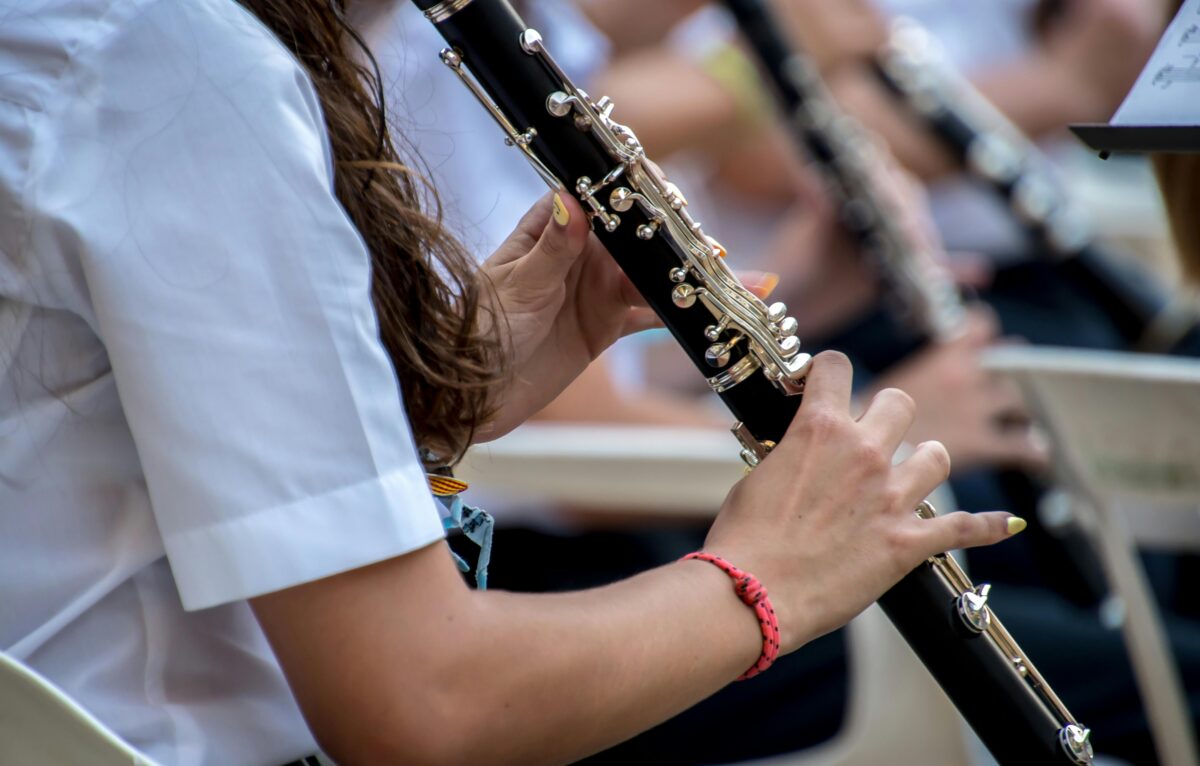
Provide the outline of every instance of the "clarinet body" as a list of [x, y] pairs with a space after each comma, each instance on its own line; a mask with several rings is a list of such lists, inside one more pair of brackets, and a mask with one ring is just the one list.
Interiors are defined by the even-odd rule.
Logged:
[[874, 70], [883, 85], [927, 124], [931, 132], [967, 171], [993, 189], [1007, 204], [1012, 213], [1041, 246], [1041, 252], [1053, 258], [1060, 273], [1078, 287], [1107, 314], [1129, 350], [1200, 357], [1200, 315], [1174, 301], [1150, 275], [1097, 246], [1086, 218], [1068, 197], [1040, 149], [941, 57], [937, 44], [919, 24], [905, 18], [895, 21], [889, 40], [874, 62]]
[[[507, 144], [522, 152], [551, 187], [575, 194], [591, 219], [594, 231], [737, 419], [733, 429], [748, 467], [754, 468], [784, 435], [799, 406], [811, 357], [801, 351], [794, 321], [783, 304], [766, 305], [742, 286], [724, 260], [725, 250], [689, 215], [683, 195], [645, 156], [633, 132], [611, 119], [613, 105], [607, 98], [594, 99], [572, 83], [547, 52], [539, 33], [527, 27], [505, 0], [414, 0], [448, 43], [441, 59], [478, 98], [502, 128]], [[998, 759], [1006, 766], [1036, 763], [1090, 764], [1090, 732], [1078, 725], [986, 605], [987, 589], [974, 587], [948, 554], [926, 560], [880, 599], [886, 612]], [[916, 512], [929, 517], [934, 510], [924, 503]]]

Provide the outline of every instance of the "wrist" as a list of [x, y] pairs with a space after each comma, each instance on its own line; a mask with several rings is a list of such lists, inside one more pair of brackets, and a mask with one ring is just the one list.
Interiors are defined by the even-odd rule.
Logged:
[[760, 654], [754, 663], [736, 679], [746, 680], [768, 670], [779, 655], [781, 646], [778, 619], [766, 590], [760, 580], [752, 574], [735, 566], [725, 559], [709, 552], [697, 551], [684, 556], [683, 560], [692, 560], [703, 561], [710, 564], [727, 575], [732, 581], [735, 594], [756, 616], [762, 639]]
[[735, 593], [729, 576], [706, 561], [680, 559], [669, 566], [678, 570], [688, 583], [703, 590], [705, 603], [712, 606], [704, 611], [722, 626], [722, 633], [732, 638], [732, 654], [729, 658], [732, 673], [730, 680], [743, 672], [759, 659], [762, 648], [762, 637], [757, 618]]

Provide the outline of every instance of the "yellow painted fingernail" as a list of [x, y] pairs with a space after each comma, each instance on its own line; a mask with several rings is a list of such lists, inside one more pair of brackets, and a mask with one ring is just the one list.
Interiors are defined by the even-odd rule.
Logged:
[[553, 218], [556, 223], [561, 226], [566, 226], [570, 219], [570, 215], [569, 211], [563, 202], [559, 194], [555, 193], [553, 199]]
[[1007, 531], [1010, 536], [1015, 535], [1027, 528], [1027, 522], [1022, 517], [1012, 516], [1007, 519]]

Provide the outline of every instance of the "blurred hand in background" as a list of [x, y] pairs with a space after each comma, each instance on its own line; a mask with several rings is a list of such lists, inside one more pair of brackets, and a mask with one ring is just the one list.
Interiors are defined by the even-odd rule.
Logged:
[[976, 308], [971, 313], [964, 332], [957, 338], [928, 346], [890, 370], [872, 385], [873, 391], [894, 386], [908, 393], [917, 404], [916, 417], [908, 436], [912, 443], [936, 437], [945, 444], [957, 472], [988, 466], [1041, 470], [1049, 464], [1046, 447], [1033, 428], [1018, 388], [1009, 380], [996, 376], [980, 367], [981, 354], [998, 341], [998, 324], [990, 312]]

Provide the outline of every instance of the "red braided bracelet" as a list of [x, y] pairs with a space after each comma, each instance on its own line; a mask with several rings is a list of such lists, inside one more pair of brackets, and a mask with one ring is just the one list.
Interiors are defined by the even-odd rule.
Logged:
[[706, 552], [696, 552], [686, 555], [682, 560], [699, 560], [709, 562], [730, 576], [734, 581], [734, 590], [742, 601], [754, 611], [760, 625], [763, 641], [761, 653], [757, 661], [736, 680], [744, 680], [755, 676], [767, 670], [778, 656], [780, 648], [780, 634], [778, 620], [764, 586], [755, 576], [739, 569], [721, 557]]

